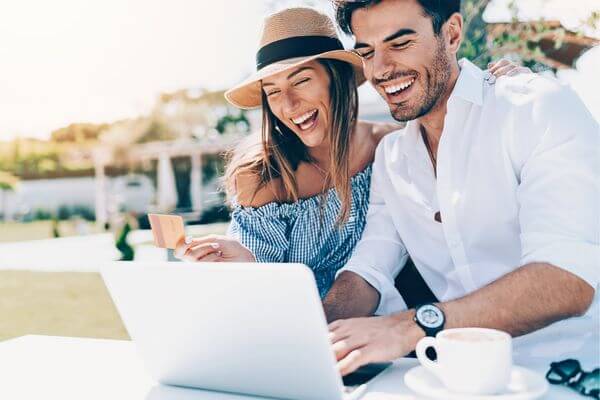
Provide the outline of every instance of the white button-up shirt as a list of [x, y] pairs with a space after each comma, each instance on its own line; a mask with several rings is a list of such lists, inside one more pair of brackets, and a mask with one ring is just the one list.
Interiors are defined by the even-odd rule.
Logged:
[[[551, 78], [530, 74], [499, 78], [493, 86], [484, 81], [484, 72], [467, 60], [460, 60], [461, 72], [448, 102], [443, 131], [437, 153], [437, 180], [416, 121], [410, 122], [407, 127], [384, 138], [377, 149], [373, 170], [370, 203], [365, 231], [348, 264], [341, 271], [353, 271], [361, 276], [380, 292], [380, 302], [376, 314], [384, 315], [406, 310], [406, 305], [394, 285], [394, 279], [403, 266], [409, 253], [423, 278], [441, 302], [465, 296], [525, 264], [536, 262], [546, 262], [574, 273], [597, 289], [600, 268], [600, 127], [574, 92]], [[565, 320], [515, 340], [515, 349], [527, 349], [527, 357], [536, 356], [559, 360], [561, 353], [575, 357], [577, 351], [598, 351], [599, 325], [597, 291], [593, 305], [583, 317]], [[441, 212], [442, 224], [433, 219], [437, 210]], [[527, 302], [527, 293], [515, 294]]]

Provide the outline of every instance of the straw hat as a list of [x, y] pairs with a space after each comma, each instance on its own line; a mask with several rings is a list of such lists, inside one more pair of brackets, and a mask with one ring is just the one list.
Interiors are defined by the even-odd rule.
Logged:
[[265, 78], [286, 70], [294, 68], [303, 63], [320, 58], [341, 60], [350, 64], [354, 67], [356, 73], [357, 85], [364, 82], [362, 59], [358, 54], [345, 50], [337, 35], [334, 25], [330, 18], [314, 9], [299, 7], [285, 9], [269, 16], [265, 19], [261, 38], [256, 58], [257, 64], [257, 72], [225, 93], [225, 97], [231, 104], [244, 109], [256, 108], [262, 106], [261, 93], [261, 80]]

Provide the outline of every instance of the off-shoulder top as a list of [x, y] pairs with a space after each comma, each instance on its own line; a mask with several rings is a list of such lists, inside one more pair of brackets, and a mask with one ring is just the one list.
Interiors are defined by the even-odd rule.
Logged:
[[362, 234], [366, 222], [372, 166], [370, 165], [351, 178], [351, 208], [347, 222], [340, 226], [337, 225], [341, 204], [335, 188], [329, 189], [325, 203], [320, 195], [302, 199], [293, 203], [284, 203], [272, 202], [259, 207], [244, 207], [233, 201], [232, 219], [228, 234], [235, 237], [253, 253], [258, 262], [280, 262], [305, 264], [313, 270], [321, 297], [325, 296], [333, 282], [337, 271], [345, 265]]

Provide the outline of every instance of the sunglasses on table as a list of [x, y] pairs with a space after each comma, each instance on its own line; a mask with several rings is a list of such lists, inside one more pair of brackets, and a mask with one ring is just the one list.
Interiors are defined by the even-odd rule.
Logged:
[[572, 359], [569, 359], [558, 362], [554, 362], [550, 364], [550, 369], [546, 375], [546, 379], [552, 384], [565, 385], [575, 390], [581, 394], [596, 399], [600, 399], [600, 368], [597, 368], [590, 372], [582, 371], [579, 361]]

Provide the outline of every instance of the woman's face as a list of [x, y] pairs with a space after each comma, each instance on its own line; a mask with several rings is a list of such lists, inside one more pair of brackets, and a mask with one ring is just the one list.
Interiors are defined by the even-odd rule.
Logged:
[[326, 142], [329, 130], [330, 98], [329, 86], [330, 78], [324, 66], [317, 61], [310, 61], [293, 69], [281, 72], [267, 78], [262, 81], [263, 90], [266, 94], [269, 107], [275, 116], [297, 135], [302, 142], [308, 147], [317, 147]]

